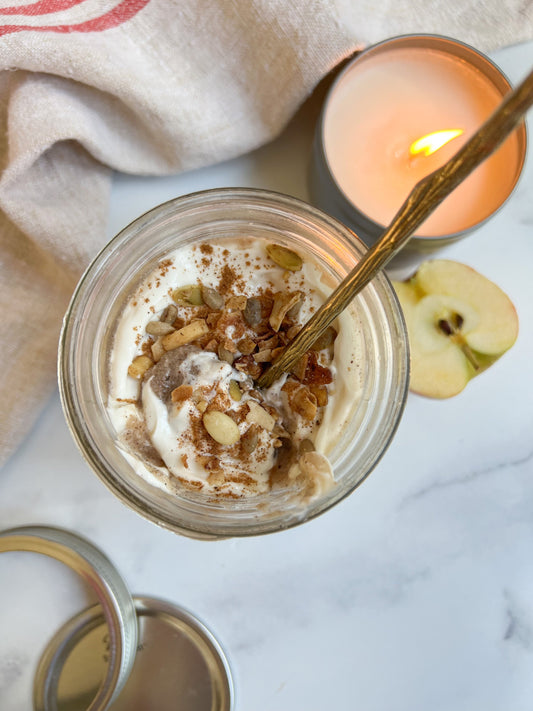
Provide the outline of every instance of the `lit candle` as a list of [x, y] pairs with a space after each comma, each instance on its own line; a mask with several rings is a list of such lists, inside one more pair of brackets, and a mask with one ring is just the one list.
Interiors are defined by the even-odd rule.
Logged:
[[[505, 77], [488, 59], [471, 48], [447, 38], [421, 35], [393, 39], [375, 46], [360, 55], [343, 70], [328, 93], [316, 139], [311, 187], [314, 201], [326, 211], [340, 218], [370, 245], [390, 222], [416, 183], [448, 160], [497, 107], [510, 86]], [[521, 127], [508, 138], [499, 149], [458, 186], [421, 226], [408, 246], [418, 252], [426, 253], [460, 237], [483, 222], [503, 204], [515, 186], [523, 165], [526, 139], [525, 127]]]

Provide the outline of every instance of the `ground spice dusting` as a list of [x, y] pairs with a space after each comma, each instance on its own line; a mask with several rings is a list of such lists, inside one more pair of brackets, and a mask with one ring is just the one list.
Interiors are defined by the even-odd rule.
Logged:
[[227, 265], [223, 266], [220, 279], [218, 286], [218, 290], [222, 295], [226, 295], [231, 292], [232, 287], [237, 279], [237, 275], [235, 271]]
[[[173, 480], [181, 482], [190, 489], [202, 489], [203, 483], [195, 480], [199, 467], [203, 469], [211, 488], [219, 496], [238, 498], [244, 494], [231, 489], [231, 482], [243, 486], [245, 494], [262, 491], [274, 484], [293, 486], [287, 479], [289, 467], [299, 458], [298, 442], [309, 434], [295, 434], [304, 417], [304, 431], [308, 433], [322, 420], [322, 408], [327, 402], [327, 387], [333, 380], [329, 367], [333, 356], [332, 346], [319, 354], [311, 351], [300, 369], [289, 374], [280, 400], [273, 407], [253, 383], [301, 327], [299, 322], [300, 304], [280, 312], [280, 295], [287, 291], [291, 299], [299, 291], [303, 300], [311, 293], [303, 275], [291, 273], [281, 265], [245, 252], [244, 273], [241, 253], [203, 243], [196, 248], [200, 253], [192, 260], [196, 268], [212, 267], [211, 281], [204, 285], [196, 275], [194, 287], [201, 295], [198, 301], [177, 301], [173, 287], [168, 288], [169, 303], [151, 323], [150, 333], [157, 334], [157, 339], [146, 334], [144, 341], [138, 334], [135, 341], [142, 354], [148, 357], [148, 370], [141, 375], [141, 384], [150, 381], [152, 390], [176, 413], [186, 406], [187, 427], [179, 430], [169, 450], [192, 479], [169, 467]], [[189, 363], [179, 376], [189, 380], [193, 395], [184, 402], [172, 404], [171, 393], [178, 380], [164, 397], [156, 391], [154, 383], [171, 361], [172, 349], [166, 352], [163, 345], [169, 328], [178, 331], [195, 322], [204, 324], [196, 339], [186, 347], [192, 349]], [[222, 413], [239, 426], [240, 438], [236, 443], [221, 444], [207, 430], [202, 417], [214, 411]], [[233, 367], [235, 375], [224, 375], [222, 380], [202, 384], [200, 369], [191, 354], [215, 353], [221, 363], [226, 362]], [[152, 446], [144, 428], [129, 434], [128, 444], [152, 465], [165, 466]], [[252, 271], [265, 270], [265, 276], [250, 296], [249, 282]], [[170, 268], [176, 269], [172, 260], [168, 258], [157, 265], [162, 278]], [[242, 391], [237, 397], [228, 386], [228, 378], [237, 378], [229, 383]], [[159, 278], [153, 277], [148, 286], [160, 287]], [[256, 471], [261, 472], [262, 480], [254, 478]], [[181, 369], [181, 361], [176, 361], [176, 367]], [[310, 303], [307, 310], [314, 310]]]

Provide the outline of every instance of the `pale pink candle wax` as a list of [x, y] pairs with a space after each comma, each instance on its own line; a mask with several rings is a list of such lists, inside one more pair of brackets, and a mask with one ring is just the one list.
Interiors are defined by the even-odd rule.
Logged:
[[[416, 183], [451, 157], [502, 101], [501, 93], [480, 71], [463, 60], [440, 51], [417, 47], [395, 49], [356, 62], [337, 84], [330, 97], [324, 120], [323, 136], [326, 159], [336, 183], [355, 207], [378, 224], [388, 225]], [[416, 234], [427, 236], [440, 236], [462, 231], [484, 220], [504, 202], [515, 184], [520, 158], [518, 139], [514, 134], [447, 198], [421, 226]], [[465, 132], [429, 156], [410, 156], [409, 148], [416, 139], [431, 133], [448, 129], [461, 129]]]

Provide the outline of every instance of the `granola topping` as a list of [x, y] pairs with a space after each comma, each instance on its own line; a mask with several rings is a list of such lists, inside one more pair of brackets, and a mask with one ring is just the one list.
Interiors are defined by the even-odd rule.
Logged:
[[208, 242], [171, 253], [130, 298], [120, 317], [110, 360], [110, 389], [109, 412], [121, 441], [137, 471], [159, 485], [172, 489], [182, 486], [218, 497], [249, 496], [281, 487], [293, 488], [313, 497], [335, 484], [326, 454], [347, 419], [357, 395], [357, 369], [354, 365], [356, 347], [353, 330], [334, 324], [293, 368], [264, 392], [254, 384], [322, 302], [331, 288], [319, 267], [290, 249], [259, 239], [243, 238]]

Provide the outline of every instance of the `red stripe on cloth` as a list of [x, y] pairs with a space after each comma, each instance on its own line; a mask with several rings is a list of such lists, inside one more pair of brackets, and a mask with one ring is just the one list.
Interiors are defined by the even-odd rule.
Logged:
[[117, 26], [125, 22], [130, 19], [146, 6], [150, 0], [122, 0], [115, 8], [99, 17], [91, 19], [81, 23], [51, 26], [6, 25], [0, 26], [0, 36], [15, 32], [24, 31], [53, 32], [60, 33], [83, 32], [100, 32]]
[[49, 14], [69, 9], [85, 0], [39, 0], [39, 1], [29, 5], [0, 8], [0, 14], [11, 15], [26, 15], [33, 16]]

